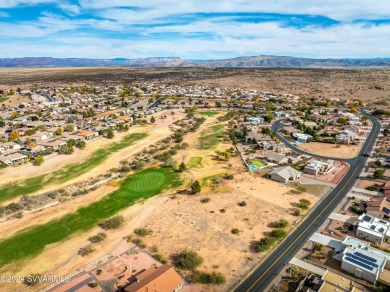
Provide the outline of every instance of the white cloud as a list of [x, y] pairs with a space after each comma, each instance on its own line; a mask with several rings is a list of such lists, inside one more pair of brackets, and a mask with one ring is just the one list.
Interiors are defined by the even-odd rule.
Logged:
[[[203, 0], [192, 1], [162, 0], [79, 0], [79, 5], [57, 0], [0, 0], [0, 7], [10, 7], [50, 2], [58, 4], [59, 9], [68, 14], [67, 18], [45, 10], [36, 21], [9, 22], [4, 18], [0, 24], [0, 39], [3, 39], [1, 52], [4, 57], [26, 56], [25, 47], [34, 56], [75, 57], [94, 57], [99, 58], [165, 56], [179, 56], [185, 58], [215, 58], [265, 54], [325, 57], [388, 57], [390, 23], [377, 25], [353, 22], [359, 19], [390, 19], [390, 4], [382, 0], [375, 1], [369, 0], [325, 0], [321, 2], [314, 0], [301, 1], [293, 0], [256, 1], [252, 0], [221, 0], [217, 1]], [[217, 17], [203, 17], [183, 23], [177, 20], [179, 15], [201, 13], [227, 13], [246, 12], [320, 15], [339, 20], [340, 23], [328, 26], [306, 26], [302, 28], [284, 26], [277, 21], [259, 22], [236, 22], [232, 16]], [[94, 16], [86, 18], [84, 12]]]
[[[188, 0], [177, 1], [175, 0], [135, 0], [131, 1], [123, 0], [113, 0], [109, 1], [103, 0], [79, 0], [80, 4], [83, 8], [90, 9], [109, 9], [123, 7], [136, 7], [147, 10], [152, 10], [155, 17], [166, 17], [178, 14], [200, 12], [208, 13], [229, 12], [249, 12], [291, 14], [299, 14], [322, 15], [336, 20], [349, 21], [359, 19], [378, 19], [390, 17], [390, 3], [386, 0], [346, 0], [342, 1], [336, 0], [326, 0], [322, 1], [314, 0], [307, 0], [303, 2], [300, 0], [277, 0], [269, 1], [247, 0], [221, 0], [217, 1], [203, 0], [192, 1]], [[122, 15], [118, 14], [119, 18]]]
[[61, 4], [59, 5], [62, 10], [70, 15], [78, 15], [80, 12], [80, 7], [76, 5], [70, 4]]
[[[55, 38], [51, 38], [45, 42], [29, 42], [25, 39], [21, 39], [7, 42], [2, 45], [2, 57], [21, 57], [26, 55], [25, 47], [29, 47], [29, 55], [34, 56], [75, 57], [105, 58], [124, 57], [130, 58], [154, 56], [179, 56], [183, 58], [193, 58], [202, 59], [236, 57], [234, 56], [267, 54], [323, 57], [387, 57], [390, 44], [390, 39], [382, 37], [390, 30], [389, 24], [366, 26], [359, 24], [347, 24], [325, 28], [314, 28], [310, 30], [302, 31], [295, 28], [287, 28], [281, 27], [275, 23], [220, 25], [219, 27], [211, 23], [204, 23], [205, 28], [210, 24], [210, 30], [216, 30], [217, 37], [210, 39], [197, 39], [183, 37], [175, 41], [168, 39], [147, 38], [143, 40], [105, 38], [98, 36], [77, 34], [71, 37], [67, 37], [59, 35]], [[47, 31], [42, 29], [35, 31], [26, 31], [25, 34], [34, 34], [38, 36]], [[181, 28], [182, 33], [195, 30], [196, 24], [193, 28], [189, 27]], [[8, 35], [15, 33], [15, 27]], [[5, 33], [1, 30], [0, 36]], [[27, 27], [21, 28], [16, 29], [27, 29]]]
[[10, 8], [15, 7], [21, 5], [33, 5], [49, 3], [55, 3], [59, 1], [60, 0], [0, 0], [0, 8]]

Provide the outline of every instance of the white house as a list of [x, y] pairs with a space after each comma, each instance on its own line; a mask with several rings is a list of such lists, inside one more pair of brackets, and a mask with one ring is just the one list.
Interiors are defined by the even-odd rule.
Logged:
[[390, 237], [390, 232], [389, 228], [390, 226], [390, 222], [365, 214], [362, 214], [359, 218], [358, 226], [356, 231], [356, 235], [361, 238], [367, 241], [374, 242], [381, 245], [384, 241], [388, 241]]
[[305, 164], [304, 171], [305, 173], [313, 175], [324, 174], [329, 172], [334, 169], [333, 164], [333, 160], [328, 160], [327, 162], [321, 161], [315, 160], [317, 161], [309, 162], [306, 166]]
[[297, 143], [306, 143], [310, 138], [311, 140], [312, 136], [307, 134], [301, 133], [293, 133], [292, 136], [296, 139]]

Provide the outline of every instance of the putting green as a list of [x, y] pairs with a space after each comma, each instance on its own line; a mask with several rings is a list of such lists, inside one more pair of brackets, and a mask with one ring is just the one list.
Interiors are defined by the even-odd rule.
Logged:
[[157, 172], [150, 172], [143, 175], [143, 176], [136, 180], [130, 183], [129, 184], [127, 188], [132, 191], [137, 192], [142, 192], [149, 191], [160, 188], [160, 187], [164, 185], [165, 181], [165, 175], [161, 173]]

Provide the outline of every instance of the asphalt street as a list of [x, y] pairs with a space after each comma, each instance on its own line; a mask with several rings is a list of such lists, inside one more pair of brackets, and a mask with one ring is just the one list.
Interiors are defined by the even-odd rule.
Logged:
[[[267, 287], [297, 252], [301, 249], [304, 244], [310, 237], [322, 224], [330, 214], [348, 193], [355, 183], [366, 162], [367, 158], [364, 154], [368, 153], [372, 150], [380, 130], [380, 125], [378, 121], [371, 116], [369, 116], [372, 123], [372, 129], [363, 145], [359, 154], [356, 158], [343, 160], [349, 162], [351, 167], [339, 184], [335, 187], [331, 193], [320, 202], [317, 206], [299, 226], [280, 244], [276, 248], [253, 273], [246, 278], [235, 290], [236, 292], [247, 291], [266, 291]], [[305, 154], [315, 157], [333, 159], [332, 157], [323, 157], [315, 155], [302, 151], [278, 134], [277, 138], [281, 140], [289, 148], [301, 154]], [[280, 121], [276, 121], [273, 126], [274, 131], [280, 126]]]

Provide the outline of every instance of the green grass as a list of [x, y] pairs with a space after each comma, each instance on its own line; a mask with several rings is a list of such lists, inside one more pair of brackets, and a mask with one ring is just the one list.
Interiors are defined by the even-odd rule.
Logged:
[[163, 168], [150, 168], [128, 177], [121, 184], [120, 189], [109, 194], [100, 200], [85, 207], [79, 208], [76, 212], [68, 214], [58, 219], [45, 224], [37, 225], [31, 227], [20, 231], [14, 235], [0, 241], [0, 267], [15, 262], [20, 262], [21, 260], [30, 259], [34, 256], [38, 255], [47, 245], [59, 242], [67, 239], [72, 235], [90, 230], [97, 225], [100, 221], [108, 218], [114, 215], [119, 211], [130, 206], [140, 199], [146, 199], [156, 195], [166, 188], [171, 187], [179, 181], [179, 175], [177, 172]]
[[259, 160], [250, 160], [250, 163], [257, 166], [261, 167], [265, 167], [266, 165], [266, 164]]
[[202, 157], [191, 157], [188, 163], [188, 166], [191, 168], [203, 168], [202, 161]]
[[9, 98], [4, 97], [0, 97], [0, 103], [3, 103], [9, 99]]
[[205, 130], [201, 132], [201, 136], [199, 138], [200, 144], [198, 148], [198, 149], [202, 150], [206, 150], [215, 149], [218, 144], [219, 144], [223, 137], [223, 131], [224, 125], [220, 124], [216, 124], [218, 125], [211, 126], [209, 127]]
[[201, 115], [202, 115], [206, 116], [211, 117], [215, 116], [219, 114], [218, 112], [210, 111], [204, 111], [200, 112], [197, 112]]
[[54, 183], [59, 184], [68, 181], [81, 175], [97, 166], [107, 159], [109, 155], [120, 150], [132, 145], [135, 142], [146, 137], [148, 135], [144, 133], [135, 133], [124, 137], [119, 143], [115, 142], [112, 143], [103, 148], [95, 150], [84, 162], [68, 164], [61, 169], [49, 174], [36, 176], [25, 180], [4, 185], [0, 189], [0, 203], [12, 199], [16, 197], [33, 193], [42, 189], [46, 186]]
[[210, 176], [208, 176], [203, 179], [203, 185], [206, 186], [211, 186], [213, 180], [215, 179], [222, 178], [228, 175], [228, 173], [219, 173], [221, 174], [217, 174]]

